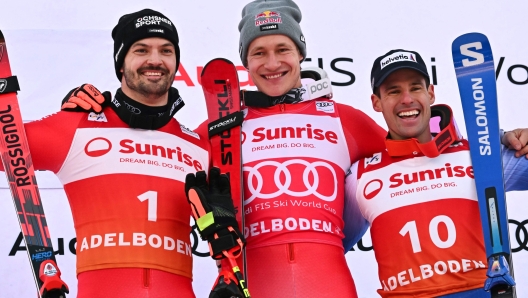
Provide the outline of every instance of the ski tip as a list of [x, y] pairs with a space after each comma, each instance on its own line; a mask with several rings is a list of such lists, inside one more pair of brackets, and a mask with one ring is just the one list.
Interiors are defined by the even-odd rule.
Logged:
[[470, 33], [467, 33], [459, 36], [452, 42], [453, 47], [464, 44], [467, 44], [473, 42], [483, 42], [489, 44], [489, 41], [486, 35], [485, 35], [481, 33], [474, 32]]
[[1, 41], [5, 40], [4, 36], [2, 32], [2, 30], [0, 30], [0, 40], [3, 40]]
[[[455, 70], [464, 68], [473, 66], [483, 68], [485, 65], [486, 69], [494, 69], [493, 55], [489, 39], [484, 34], [474, 32], [461, 35], [454, 40], [452, 44], [452, 53]], [[473, 73], [469, 70], [463, 74], [466, 74]]]
[[230, 61], [230, 60], [223, 58], [215, 58], [207, 62], [207, 63], [203, 68], [201, 73], [200, 76], [203, 76], [204, 72], [208, 67], [210, 65], [218, 63], [218, 62], [225, 63], [229, 64], [234, 66], [233, 62]]

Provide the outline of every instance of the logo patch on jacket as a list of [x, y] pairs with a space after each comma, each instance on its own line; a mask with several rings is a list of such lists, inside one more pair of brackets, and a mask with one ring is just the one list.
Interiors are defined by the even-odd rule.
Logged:
[[194, 137], [198, 139], [200, 139], [199, 135], [195, 132], [185, 127], [184, 125], [180, 124], [181, 129], [183, 133], [187, 134]]
[[372, 156], [373, 157], [365, 158], [365, 167], [369, 166], [367, 165], [372, 165], [379, 164], [381, 161], [382, 154], [381, 153], [377, 153]]
[[334, 103], [329, 101], [316, 101], [316, 107], [317, 111], [320, 111], [328, 113], [333, 113], [335, 112]]
[[91, 112], [90, 112], [88, 116], [88, 120], [90, 121], [101, 122], [108, 122], [104, 113], [104, 112], [99, 113]]

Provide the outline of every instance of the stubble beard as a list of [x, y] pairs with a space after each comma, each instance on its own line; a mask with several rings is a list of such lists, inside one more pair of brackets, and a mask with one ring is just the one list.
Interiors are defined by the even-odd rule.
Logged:
[[167, 93], [172, 84], [175, 73], [170, 74], [164, 77], [158, 82], [153, 82], [141, 80], [141, 76], [140, 73], [145, 70], [160, 71], [167, 73], [167, 69], [159, 67], [140, 68], [136, 71], [124, 67], [123, 77], [125, 77], [125, 81], [128, 88], [146, 97], [161, 97]]

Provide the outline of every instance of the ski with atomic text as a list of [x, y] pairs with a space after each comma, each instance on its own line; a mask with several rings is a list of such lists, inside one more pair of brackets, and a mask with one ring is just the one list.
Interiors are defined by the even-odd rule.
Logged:
[[498, 111], [495, 72], [493, 56], [490, 44], [486, 36], [479, 33], [468, 33], [457, 38], [453, 41], [452, 48], [453, 61], [459, 88], [467, 131], [478, 199], [479, 210], [481, 219], [488, 262], [487, 280], [485, 282], [485, 290], [490, 291], [493, 297], [516, 297], [508, 227], [508, 220], [505, 196]]

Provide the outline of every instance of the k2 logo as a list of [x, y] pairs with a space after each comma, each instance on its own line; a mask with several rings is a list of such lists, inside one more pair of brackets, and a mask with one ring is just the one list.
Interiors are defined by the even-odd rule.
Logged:
[[462, 45], [460, 47], [461, 54], [469, 57], [474, 58], [474, 60], [464, 59], [462, 59], [462, 65], [465, 67], [478, 65], [484, 63], [484, 55], [481, 53], [474, 51], [473, 51], [469, 49], [481, 50], [482, 48], [482, 43], [480, 42], [472, 42], [474, 43], [470, 43]]

